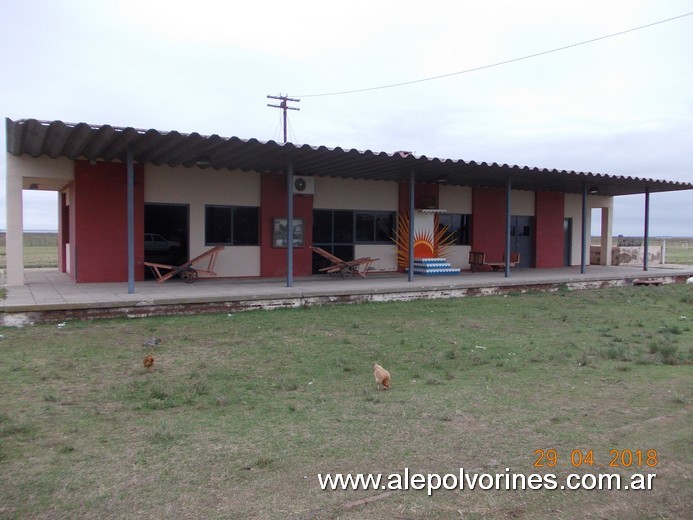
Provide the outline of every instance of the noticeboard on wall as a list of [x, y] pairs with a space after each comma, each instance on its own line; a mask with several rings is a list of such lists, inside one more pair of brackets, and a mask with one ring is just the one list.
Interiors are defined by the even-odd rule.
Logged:
[[[288, 246], [288, 218], [274, 218], [273, 225], [273, 233], [272, 246], [280, 248]], [[304, 247], [304, 219], [293, 219], [293, 247]]]

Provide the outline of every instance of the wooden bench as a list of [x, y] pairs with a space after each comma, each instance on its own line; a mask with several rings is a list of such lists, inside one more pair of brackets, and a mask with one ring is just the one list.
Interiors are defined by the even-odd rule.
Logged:
[[[486, 262], [485, 253], [480, 251], [469, 251], [469, 261], [472, 272], [476, 272], [479, 266], [485, 266], [489, 267], [494, 271], [499, 271], [505, 268], [505, 254], [502, 262]], [[511, 252], [509, 267], [515, 267], [520, 261], [520, 252]]]

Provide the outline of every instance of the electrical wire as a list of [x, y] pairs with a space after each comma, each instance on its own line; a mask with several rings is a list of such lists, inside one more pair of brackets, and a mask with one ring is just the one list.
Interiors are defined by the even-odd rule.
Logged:
[[344, 95], [386, 89], [404, 86], [441, 79], [491, 68], [566, 50], [580, 46], [589, 44], [665, 23], [693, 15], [693, 11], [677, 16], [602, 36], [552, 49], [507, 60], [446, 74], [408, 81], [379, 86], [349, 90], [332, 92], [297, 95], [292, 96], [298, 98], [321, 97]]
[[283, 124], [281, 111], [280, 113], [279, 111], [279, 115], [275, 129], [272, 135], [272, 139], [278, 142], [282, 139], [281, 133]]
[[288, 134], [288, 142], [296, 144], [297, 143], [297, 139], [293, 126], [291, 122], [291, 118], [287, 116]]

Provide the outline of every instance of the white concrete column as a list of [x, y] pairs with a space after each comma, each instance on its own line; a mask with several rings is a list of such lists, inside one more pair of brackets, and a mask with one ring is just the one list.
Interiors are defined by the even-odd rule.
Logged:
[[613, 242], [612, 235], [613, 213], [612, 209], [613, 207], [612, 203], [608, 206], [601, 209], [601, 255], [601, 265], [608, 266], [612, 266], [612, 252]]
[[11, 286], [24, 285], [23, 236], [23, 200], [22, 196], [23, 182], [21, 172], [16, 167], [15, 157], [8, 153], [6, 163], [6, 223], [7, 227], [6, 242], [6, 285]]

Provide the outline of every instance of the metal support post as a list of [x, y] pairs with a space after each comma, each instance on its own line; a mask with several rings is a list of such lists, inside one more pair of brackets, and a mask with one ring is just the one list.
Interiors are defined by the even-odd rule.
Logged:
[[289, 163], [287, 170], [287, 253], [287, 287], [293, 287], [293, 203], [294, 199], [293, 194], [293, 184], [294, 176], [293, 163]]
[[506, 278], [510, 276], [510, 264], [511, 232], [511, 189], [512, 185], [511, 178], [507, 177], [506, 194], [506, 215], [505, 258], [504, 275]]
[[134, 216], [134, 160], [132, 147], [128, 144], [127, 151], [127, 219], [127, 253], [128, 257], [127, 261], [128, 269], [128, 294], [135, 294], [135, 289], [134, 281], [135, 275], [135, 255]]
[[587, 248], [586, 244], [587, 240], [587, 235], [589, 231], [587, 228], [587, 185], [583, 183], [582, 204], [582, 225], [581, 248], [581, 274], [585, 274], [586, 270], [586, 260]]
[[414, 278], [414, 215], [415, 183], [415, 171], [411, 169], [409, 179], [409, 235], [408, 246], [409, 252], [408, 257], [409, 261], [408, 272], [408, 281], [412, 282]]
[[649, 223], [650, 201], [650, 188], [646, 186], [645, 197], [645, 212], [644, 231], [644, 235], [643, 268], [644, 271], [648, 271], [649, 253]]

